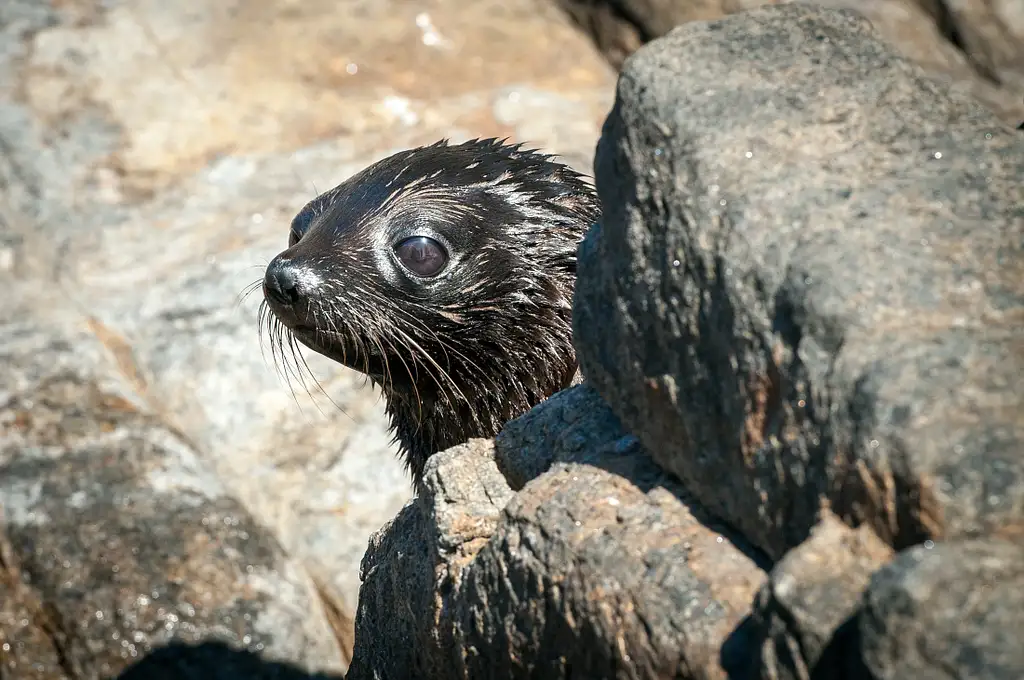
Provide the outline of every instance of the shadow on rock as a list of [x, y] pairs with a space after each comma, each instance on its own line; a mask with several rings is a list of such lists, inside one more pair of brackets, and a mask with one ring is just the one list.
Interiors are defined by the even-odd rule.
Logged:
[[648, 494], [657, 489], [670, 493], [685, 506], [691, 518], [711, 532], [725, 537], [732, 545], [761, 569], [768, 570], [772, 565], [770, 558], [727, 523], [704, 509], [683, 485], [649, 456], [638, 439], [624, 427], [613, 411], [592, 387], [581, 386], [556, 395], [542, 406], [509, 423], [494, 441], [496, 462], [513, 490], [519, 491], [555, 466], [585, 465], [600, 469], [635, 486], [638, 491]]
[[123, 672], [115, 680], [341, 680], [343, 676], [319, 673], [310, 673], [288, 663], [269, 661], [250, 651], [234, 649], [225, 644], [217, 642], [206, 642], [195, 645], [175, 643], [154, 651]]

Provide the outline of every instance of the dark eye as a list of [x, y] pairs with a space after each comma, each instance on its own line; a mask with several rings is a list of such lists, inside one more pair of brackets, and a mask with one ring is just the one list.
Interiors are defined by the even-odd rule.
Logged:
[[440, 243], [430, 238], [423, 236], [415, 236], [404, 240], [395, 247], [395, 251], [402, 264], [414, 274], [421, 277], [432, 277], [440, 273], [448, 263], [448, 254]]
[[293, 219], [290, 227], [289, 238], [289, 247], [293, 246], [299, 241], [309, 228], [314, 214], [311, 204], [307, 204]]

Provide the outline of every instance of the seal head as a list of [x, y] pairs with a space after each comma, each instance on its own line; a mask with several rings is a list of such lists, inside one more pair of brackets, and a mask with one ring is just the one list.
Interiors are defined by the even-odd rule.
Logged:
[[451, 146], [447, 141], [398, 153], [375, 163], [307, 204], [292, 221], [288, 247], [271, 261], [263, 278], [264, 317], [280, 344], [289, 333], [303, 345], [369, 377], [382, 390], [396, 439], [417, 484], [428, 456], [474, 437], [494, 437], [504, 424], [572, 382], [578, 370], [570, 332], [577, 246], [600, 212], [597, 196], [582, 176], [549, 156], [490, 138]]

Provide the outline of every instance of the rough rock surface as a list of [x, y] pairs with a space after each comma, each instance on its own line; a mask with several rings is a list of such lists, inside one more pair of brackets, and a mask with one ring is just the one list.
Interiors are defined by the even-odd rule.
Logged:
[[[203, 464], [190, 442], [147, 411], [127, 382], [110, 369], [93, 373], [90, 367], [103, 364], [104, 348], [89, 330], [44, 323], [34, 311], [45, 307], [47, 316], [61, 316], [58, 296], [21, 291], [0, 313], [0, 486], [0, 677], [47, 680], [111, 677], [129, 664], [171, 641], [220, 643], [228, 650], [248, 649], [270, 660], [299, 662], [304, 670], [342, 670], [342, 654], [312, 580], [265, 527], [254, 519]], [[222, 678], [275, 677], [261, 671], [238, 673], [225, 663]], [[20, 291], [9, 279], [7, 293]]]
[[927, 539], [994, 533], [1018, 537], [1024, 529], [1024, 393], [1014, 384], [1024, 372], [1020, 333], [1024, 303], [1024, 138], [971, 99], [943, 90], [893, 51], [857, 15], [793, 4], [754, 10], [731, 20], [686, 24], [634, 54], [620, 78], [616, 104], [607, 121], [594, 164], [605, 218], [581, 246], [574, 323], [582, 371], [655, 458], [675, 473], [706, 507], [776, 559], [807, 537], [823, 501], [850, 524], [867, 523], [897, 550]]
[[[870, 20], [884, 38], [902, 54], [922, 66], [930, 76], [949, 87], [967, 92], [978, 98], [1006, 121], [1015, 124], [1024, 119], [1024, 10], [1018, 0], [956, 2], [948, 0], [812, 0], [815, 5], [856, 10]], [[557, 4], [564, 9], [616, 67], [645, 42], [667, 34], [675, 27], [689, 22], [710, 20], [771, 4], [781, 4], [795, 0], [705, 0], [682, 2], [671, 0], [558, 0]]]
[[[455, 677], [633, 678], [662, 677], [724, 678], [747, 662], [750, 640], [742, 622], [765, 575], [753, 550], [694, 508], [688, 495], [644, 454], [634, 437], [625, 432], [594, 390], [582, 385], [560, 393], [509, 425], [495, 444], [481, 439], [436, 455], [428, 464], [424, 494], [374, 537], [364, 561], [355, 650], [348, 678]], [[549, 469], [538, 469], [533, 452], [540, 453]], [[519, 491], [504, 483], [503, 468]]]
[[759, 676], [767, 680], [809, 680], [812, 676], [818, 678], [843, 678], [850, 669], [851, 650], [850, 646], [862, 595], [873, 572], [891, 560], [894, 551], [874, 534], [866, 524], [854, 530], [830, 513], [826, 512], [807, 540], [787, 553], [773, 568], [768, 581], [758, 596], [753, 615], [755, 628], [762, 637], [758, 657]]
[[1020, 543], [989, 539], [921, 545], [908, 550], [874, 575], [866, 593], [858, 627], [864, 664], [876, 680], [894, 680], [904, 678], [957, 678], [1005, 680], [1024, 677], [1024, 646], [1021, 642], [1024, 601], [1024, 548]]
[[[324, 657], [336, 671], [344, 664], [303, 639], [318, 640], [328, 622], [344, 652], [351, 640], [360, 561], [370, 534], [398, 511], [411, 495], [411, 483], [396, 458], [377, 395], [357, 376], [315, 356], [306, 356], [325, 397], [311, 378], [283, 380], [259, 345], [255, 313], [259, 295], [239, 296], [287, 241], [287, 222], [308, 199], [389, 152], [446, 137], [509, 136], [558, 153], [588, 171], [601, 119], [611, 102], [613, 79], [608, 65], [560, 13], [545, 2], [378, 1], [264, 0], [233, 4], [139, 0], [68, 2], [5, 0], [0, 3], [0, 272], [7, 304], [17, 301], [37, 346], [70, 345], [63, 357], [83, 395], [93, 383], [118, 382], [120, 393], [150, 424], [140, 438], [173, 439], [169, 453], [110, 443], [126, 462], [122, 478], [98, 469], [108, 455], [75, 449], [50, 466], [34, 465], [25, 447], [6, 452], [27, 489], [49, 484], [55, 496], [45, 500], [53, 514], [87, 485], [109, 479], [118, 492], [87, 507], [96, 533], [125, 533], [121, 550], [140, 532], [190, 541], [222, 540], [229, 553], [201, 552], [230, 597], [246, 580], [229, 566], [282, 569], [280, 602], [309, 614], [308, 622], [282, 615], [271, 648], [299, 666], [277, 665], [213, 642], [155, 652], [129, 672], [146, 677], [181, 652], [195, 675], [215, 664], [235, 664], [241, 673], [302, 677]], [[55, 584], [65, 569], [48, 558], [27, 556], [29, 530], [11, 526], [8, 512], [0, 526], [8, 534], [18, 572]], [[219, 490], [201, 506], [150, 517], [155, 508], [177, 508], [191, 497], [176, 484], [175, 460], [187, 452], [197, 459], [197, 476]], [[148, 577], [159, 590], [169, 582], [160, 558], [147, 552], [130, 570], [136, 587]], [[71, 533], [63, 558], [77, 574], [101, 548]], [[254, 627], [242, 608], [197, 612], [196, 617], [229, 616], [233, 640], [241, 640]], [[178, 523], [205, 513], [239, 520], [239, 527], [183, 527]], [[146, 497], [162, 483], [168, 490], [132, 515], [109, 503]], [[21, 501], [13, 476], [0, 485], [0, 509]], [[83, 672], [107, 662], [110, 642], [100, 639]], [[42, 606], [68, 606], [63, 592], [34, 590]], [[98, 406], [79, 415], [97, 429], [110, 417]], [[35, 380], [17, 391], [24, 403], [36, 404]], [[43, 304], [21, 299], [25, 290], [50, 292]], [[74, 465], [82, 479], [57, 481], [52, 477]], [[313, 600], [287, 584], [306, 584], [316, 583]], [[35, 659], [43, 659], [48, 637], [39, 635]], [[30, 371], [23, 357], [9, 370]], [[168, 561], [184, 549], [168, 545]], [[112, 585], [96, 601], [111, 602]], [[251, 650], [266, 640], [252, 633]]]

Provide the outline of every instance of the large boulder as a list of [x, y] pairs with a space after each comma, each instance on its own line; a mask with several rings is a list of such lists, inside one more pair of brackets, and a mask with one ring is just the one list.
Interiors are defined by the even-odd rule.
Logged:
[[941, 677], [1010, 679], [1024, 677], [1024, 646], [1022, 642], [1022, 613], [1024, 609], [1024, 550], [1017, 535], [1012, 541], [993, 538], [944, 543], [927, 543], [908, 550], [875, 574], [867, 590], [857, 632], [861, 640], [861, 661], [875, 679], [882, 680]]
[[1020, 264], [1024, 255], [1024, 138], [969, 97], [945, 91], [885, 44], [867, 22], [850, 12], [819, 9], [798, 3], [753, 11], [722, 21], [686, 24], [631, 56], [619, 81], [616, 105], [607, 120], [594, 165], [605, 217], [580, 248], [574, 327], [582, 371], [648, 451], [708, 508], [776, 559], [808, 537], [823, 503], [849, 524], [869, 524], [884, 541], [898, 549], [930, 539], [1019, 531], [1024, 520], [1024, 392], [1017, 386], [1024, 364], [1019, 344], [1024, 285]]

